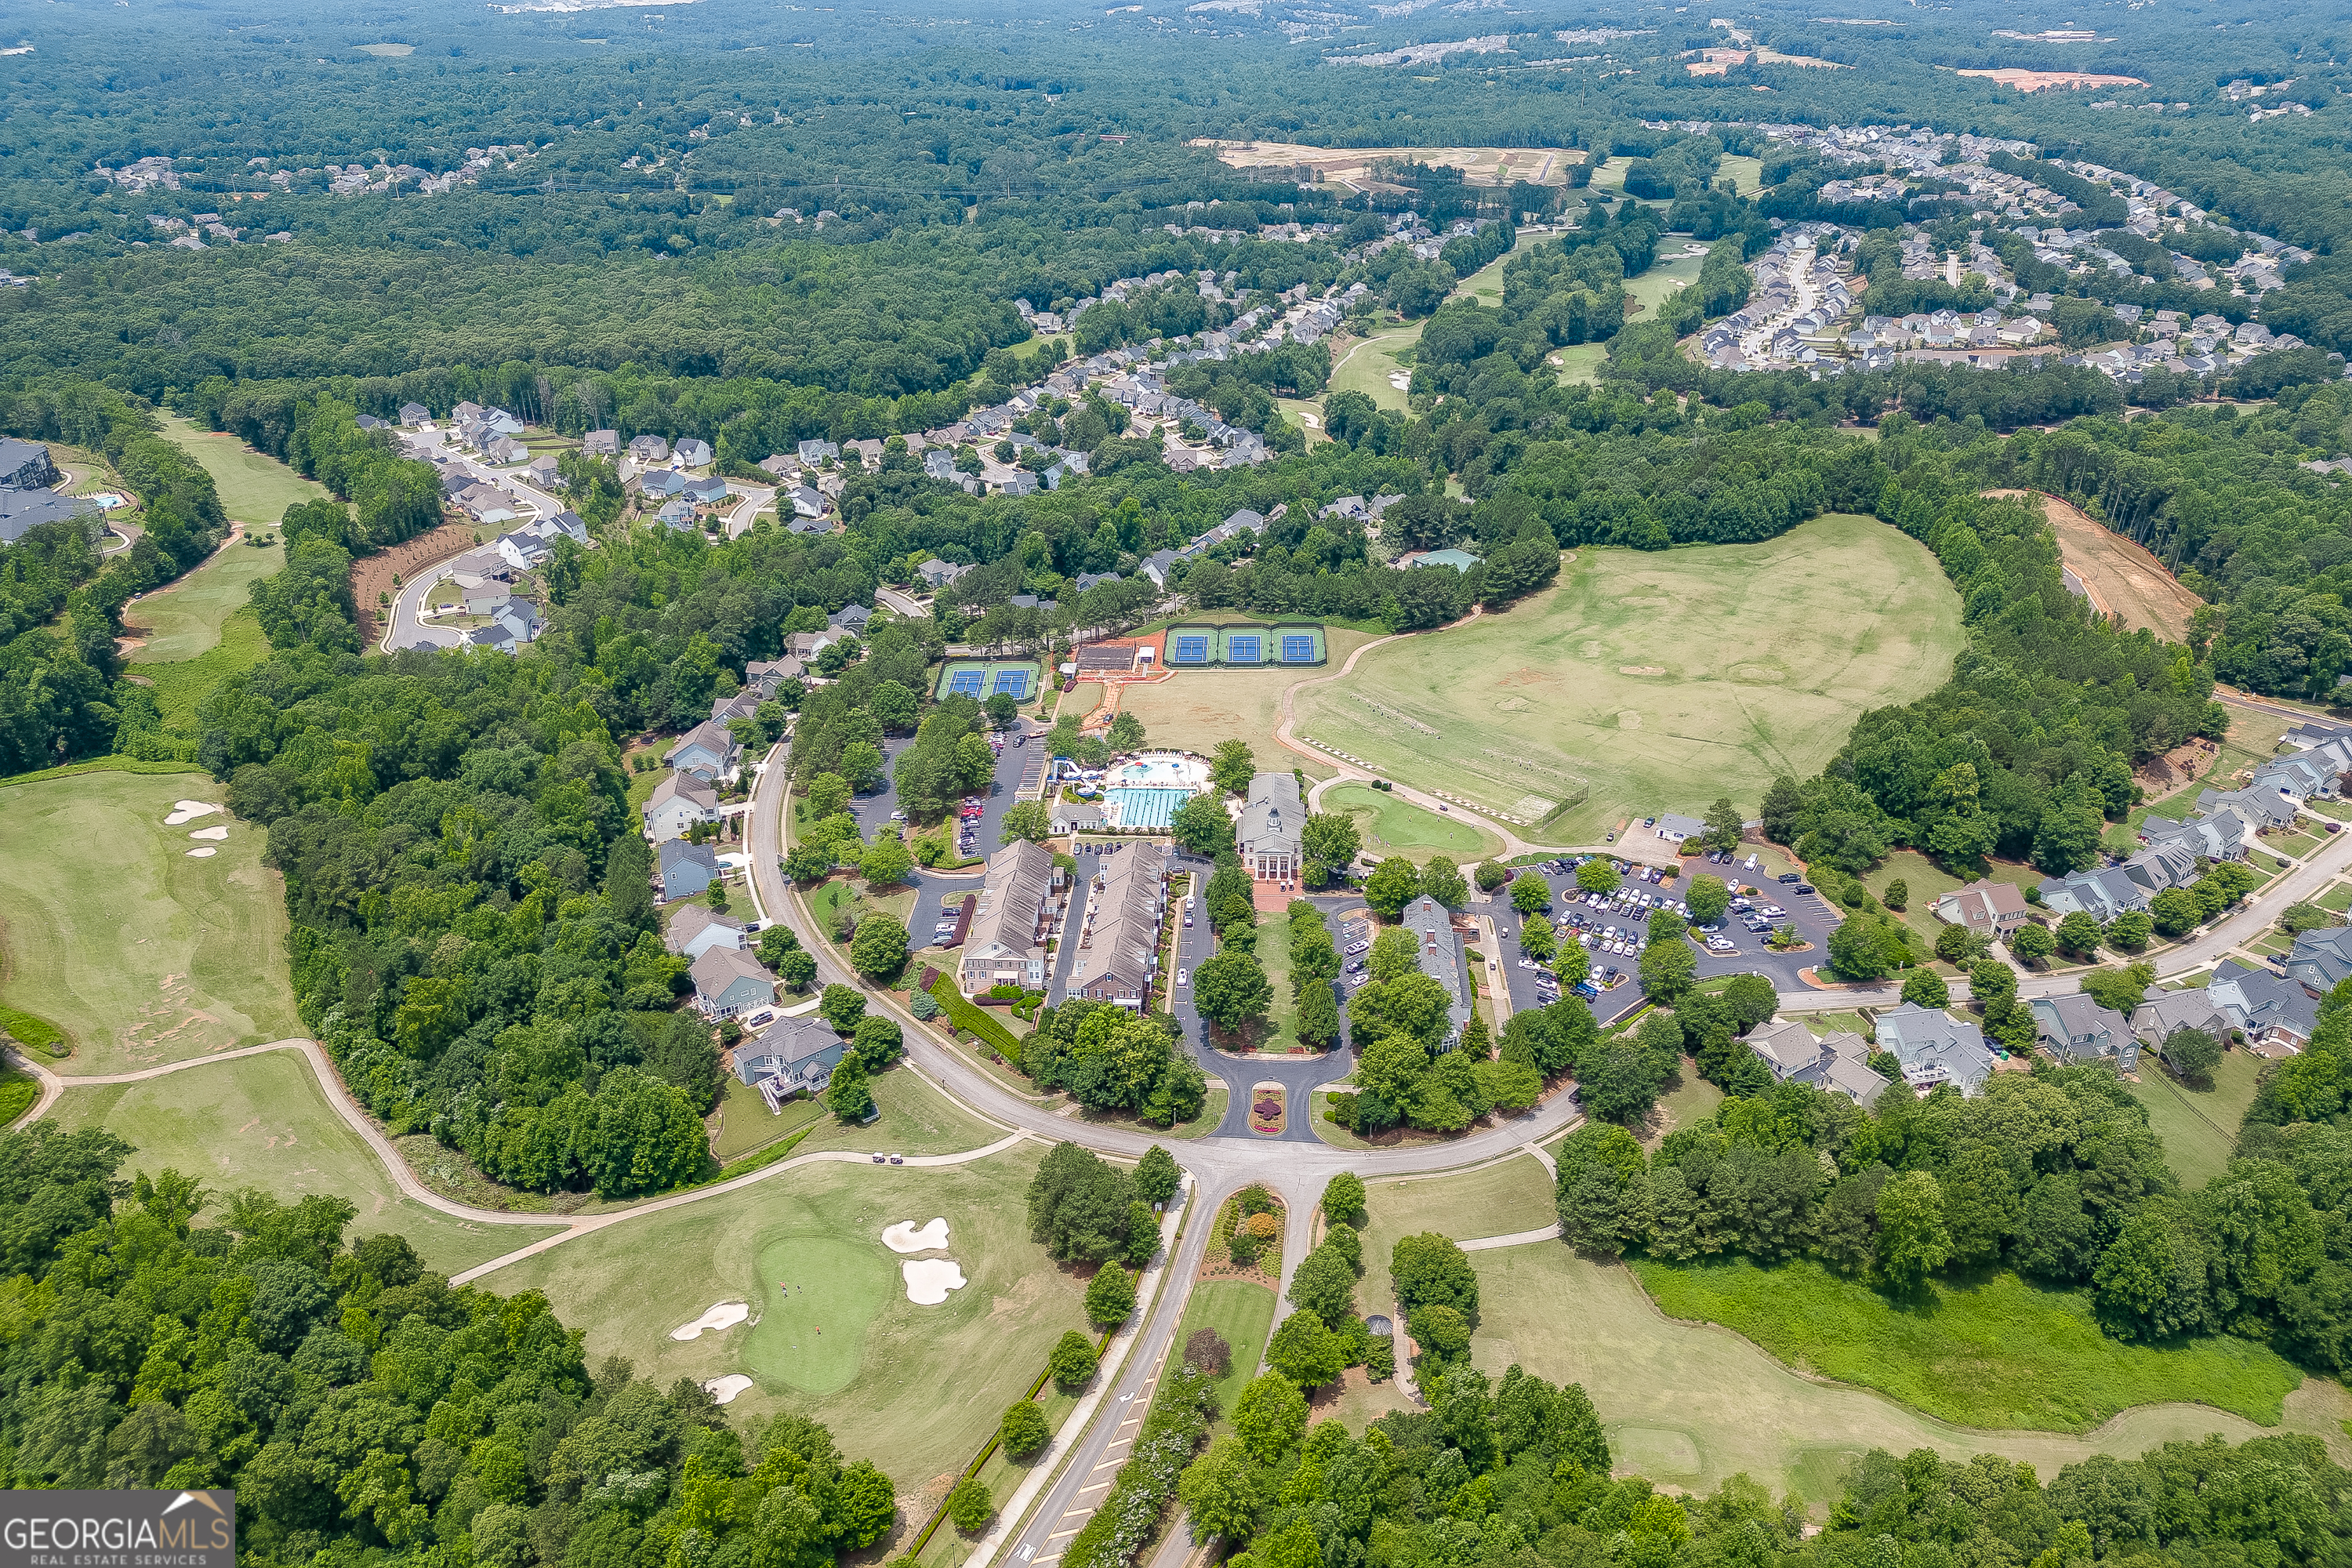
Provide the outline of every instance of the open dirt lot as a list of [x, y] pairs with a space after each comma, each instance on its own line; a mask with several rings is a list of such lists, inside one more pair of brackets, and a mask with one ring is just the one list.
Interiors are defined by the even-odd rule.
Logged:
[[1700, 811], [1722, 794], [1751, 805], [1773, 774], [1810, 775], [1832, 755], [1863, 710], [1916, 699], [1945, 680], [1961, 640], [1956, 595], [1919, 544], [1867, 518], [1832, 514], [1769, 542], [1645, 552], [1619, 549], [1580, 549], [1556, 588], [1456, 628], [1399, 640], [1367, 653], [1351, 675], [1300, 693], [1298, 733], [1359, 757], [1402, 782], [1444, 788], [1487, 807], [1535, 821], [1589, 784], [1587, 803], [1543, 830], [1545, 842], [1583, 843], [1628, 816]]
[[1568, 169], [1586, 158], [1584, 152], [1569, 149], [1402, 146], [1370, 148], [1328, 149], [1300, 144], [1201, 139], [1189, 145], [1213, 149], [1221, 162], [1236, 168], [1306, 168], [1316, 180], [1359, 187], [1378, 180], [1372, 165], [1386, 162], [1407, 162], [1461, 169], [1468, 184], [1498, 185], [1522, 181], [1536, 184], [1564, 185]]
[[2011, 68], [1998, 69], [1963, 69], [1957, 72], [1958, 76], [1984, 79], [2025, 93], [2053, 89], [2067, 89], [2147, 86], [2139, 78], [2075, 71], [2037, 71]]
[[[2185, 639], [2190, 617], [2204, 602], [2172, 576], [2153, 553], [2122, 535], [2116, 534], [2065, 500], [2044, 495], [2041, 500], [2060, 544], [2063, 563], [2088, 589], [2093, 605], [2106, 614], [2121, 616], [2128, 627], [2151, 629], [2168, 640]], [[1986, 492], [1997, 496], [2021, 496], [2029, 492], [2006, 490]]]

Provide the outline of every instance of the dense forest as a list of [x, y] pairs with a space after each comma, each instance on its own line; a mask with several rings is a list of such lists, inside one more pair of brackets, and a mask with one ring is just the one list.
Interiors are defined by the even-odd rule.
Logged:
[[697, 1384], [658, 1389], [615, 1358], [591, 1368], [578, 1331], [565, 1329], [536, 1291], [506, 1298], [428, 1273], [399, 1235], [345, 1236], [357, 1211], [345, 1198], [314, 1194], [289, 1206], [255, 1190], [216, 1194], [179, 1173], [137, 1168], [131, 1147], [103, 1130], [64, 1132], [47, 1122], [0, 1138], [0, 1230], [8, 1237], [0, 1348], [0, 1483], [12, 1488], [235, 1488], [240, 1560], [268, 1564], [341, 1561], [585, 1567], [667, 1561], [819, 1564], [881, 1540], [897, 1512], [893, 1483], [867, 1459], [845, 1460], [823, 1426], [791, 1414], [738, 1429]]

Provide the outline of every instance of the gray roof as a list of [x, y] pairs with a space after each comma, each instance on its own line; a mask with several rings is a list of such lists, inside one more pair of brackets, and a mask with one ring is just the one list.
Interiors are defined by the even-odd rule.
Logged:
[[2352, 974], [2352, 928], [2336, 927], [2305, 931], [2296, 938], [2284, 967], [2292, 977], [2310, 988], [2324, 994]]
[[2216, 969], [2208, 984], [2207, 995], [2236, 1026], [2253, 1037], [2276, 1028], [2308, 1042], [2317, 1027], [2318, 1004], [2300, 983], [2225, 960]]
[[2181, 1028], [2194, 1028], [2221, 1036], [2234, 1026], [2226, 1010], [2218, 1005], [2206, 989], [2167, 992], [2151, 988], [2144, 1001], [2130, 1014], [2129, 1027], [2145, 1044], [2157, 1045]]
[[1294, 857], [1299, 853], [1301, 831], [1307, 815], [1294, 773], [1270, 771], [1254, 774], [1240, 820], [1237, 839], [1243, 852], [1286, 853]]
[[1942, 1011], [1906, 1003], [1879, 1016], [1874, 1026], [1880, 1047], [1894, 1054], [1902, 1064], [1906, 1083], [1920, 1090], [1949, 1080], [1966, 1096], [1976, 1096], [1995, 1068], [1995, 1058], [1985, 1045], [1980, 1029], [1974, 1022], [1956, 1020]]
[[774, 979], [751, 952], [737, 947], [720, 946], [710, 948], [694, 961], [689, 971], [698, 995], [714, 1001], [723, 997], [731, 987], [747, 981], [768, 988], [772, 998]]
[[66, 496], [48, 489], [0, 489], [0, 543], [16, 543], [32, 529], [49, 523], [96, 517], [100, 510], [93, 500]]
[[719, 926], [736, 933], [736, 941], [730, 945], [739, 945], [746, 929], [743, 921], [730, 914], [721, 913], [700, 904], [688, 904], [678, 908], [672, 916], [664, 935], [664, 944], [673, 953], [680, 952], [690, 941], [709, 927]]
[[2029, 1004], [2044, 1047], [2069, 1063], [2114, 1060], [2126, 1072], [2136, 1068], [2138, 1042], [2122, 1015], [2102, 1005], [2086, 994], [2078, 992], [2032, 999]]
[[1452, 930], [1450, 911], [1433, 898], [1424, 895], [1412, 900], [1402, 911], [1402, 923], [1415, 933], [1420, 971], [1439, 981], [1447, 992], [1452, 1033], [1456, 1034], [1467, 1023], [1471, 1012], [1464, 979], [1460, 941]]
[[671, 839], [660, 844], [657, 852], [660, 872], [665, 880], [680, 866], [689, 864], [701, 868], [709, 879], [716, 879], [721, 872], [715, 851], [708, 846], [691, 844], [684, 839]]

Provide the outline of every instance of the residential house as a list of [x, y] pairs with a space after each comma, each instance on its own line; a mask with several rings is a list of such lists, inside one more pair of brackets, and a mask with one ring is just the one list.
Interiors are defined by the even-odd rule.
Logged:
[[1255, 879], [1292, 883], [1299, 879], [1302, 870], [1302, 832], [1307, 815], [1296, 776], [1288, 771], [1265, 771], [1254, 774], [1238, 825], [1237, 851], [1242, 863]]
[[1114, 572], [1096, 574], [1080, 573], [1072, 580], [1076, 592], [1083, 593], [1096, 586], [1121, 582], [1119, 574]]
[[2126, 912], [2147, 910], [2149, 906], [2149, 892], [2120, 865], [2074, 872], [2063, 878], [2045, 879], [2037, 888], [2043, 907], [2061, 916], [2077, 911], [2088, 913], [2104, 924]]
[[398, 423], [403, 426], [415, 429], [429, 422], [431, 417], [430, 411], [423, 405], [411, 402], [403, 405], [398, 411]]
[[1176, 551], [1163, 549], [1145, 558], [1139, 566], [1139, 574], [1148, 578], [1157, 586], [1165, 589], [1170, 574], [1175, 563], [1183, 557]]
[[2123, 1016], [2098, 1004], [2085, 993], [2072, 993], [2032, 999], [2028, 1005], [2036, 1024], [2038, 1044], [2055, 1058], [2069, 1066], [2092, 1061], [2113, 1062], [2125, 1074], [2137, 1071], [2139, 1043]]
[[457, 504], [470, 515], [476, 522], [490, 526], [501, 526], [522, 516], [520, 505], [508, 494], [493, 486], [478, 482], [472, 484], [455, 498]]
[[2352, 974], [2352, 928], [2336, 927], [2305, 931], [2295, 938], [2284, 966], [2288, 974], [2316, 996], [2324, 996]]
[[551, 489], [562, 483], [559, 458], [554, 453], [541, 455], [530, 462], [521, 477], [532, 485], [543, 489]]
[[1996, 1068], [1996, 1058], [1985, 1045], [1980, 1028], [1974, 1022], [1957, 1020], [1942, 1011], [1906, 1003], [1878, 1016], [1874, 1026], [1879, 1048], [1894, 1055], [1901, 1064], [1906, 1082], [1916, 1094], [1923, 1094], [1946, 1082], [1953, 1083], [1965, 1097], [1976, 1097]]
[[828, 509], [828, 502], [823, 493], [805, 485], [794, 485], [783, 493], [797, 517], [814, 521], [824, 518]]
[[859, 604], [849, 604], [842, 609], [828, 616], [828, 625], [847, 632], [854, 636], [863, 636], [874, 614], [873, 609]]
[[625, 489], [635, 493], [642, 502], [667, 499], [681, 495], [689, 481], [687, 476], [674, 469], [658, 468], [635, 476], [624, 485]]
[[774, 1004], [776, 981], [751, 953], [740, 948], [721, 945], [709, 948], [695, 960], [689, 970], [697, 1009], [715, 1022]]
[[2197, 856], [2193, 849], [2176, 842], [2145, 847], [2123, 862], [2121, 868], [2152, 900], [2157, 893], [2177, 887], [2185, 887], [2198, 879]]
[[1783, 1020], [1758, 1026], [1747, 1037], [1747, 1042], [1780, 1082], [1799, 1081], [1843, 1095], [1864, 1110], [1872, 1108], [1889, 1082], [1868, 1067], [1869, 1046], [1859, 1035], [1842, 1030], [1818, 1041], [1802, 1023]]
[[805, 439], [797, 444], [797, 455], [800, 462], [804, 466], [813, 468], [822, 461], [828, 459], [838, 459], [840, 454], [838, 446], [835, 442], [820, 439]]
[[711, 950], [718, 947], [746, 948], [749, 939], [744, 922], [730, 914], [717, 912], [704, 904], [689, 902], [677, 906], [672, 912], [663, 939], [666, 949], [672, 953], [696, 961]]
[[814, 661], [824, 649], [846, 639], [849, 634], [831, 626], [822, 632], [789, 634], [784, 640], [791, 658], [804, 664]]
[[2149, 987], [2142, 1003], [2132, 1011], [2127, 1023], [2132, 1033], [2144, 1046], [2160, 1049], [2164, 1041], [2181, 1029], [2198, 1029], [2226, 1042], [2237, 1025], [2205, 989], [2168, 991]]
[[2021, 889], [2014, 883], [1980, 879], [1940, 896], [1931, 906], [1931, 911], [1945, 923], [1958, 925], [1987, 940], [2004, 939], [2030, 920], [2030, 910]]
[[1160, 845], [1133, 840], [1096, 859], [1099, 868], [1092, 881], [1066, 994], [1139, 1010], [1147, 1004], [1158, 968], [1158, 942], [1165, 910], [1168, 851]]
[[691, 773], [709, 784], [733, 775], [740, 763], [740, 748], [724, 726], [707, 721], [688, 731], [663, 756], [665, 764], [679, 772]]
[[709, 716], [711, 721], [725, 725], [733, 720], [755, 717], [761, 700], [755, 689], [746, 688], [730, 696], [714, 697]]
[[1007, 472], [996, 487], [997, 493], [1009, 496], [1023, 497], [1036, 494], [1040, 487], [1039, 475], [1026, 469], [1013, 469]]
[[2294, 822], [2298, 811], [2297, 803], [2273, 787], [2265, 788], [2257, 784], [2237, 791], [2224, 792], [2209, 788], [2199, 795], [2198, 808], [2201, 815], [2227, 809], [2233, 810], [2255, 829], [2285, 827]]
[[708, 467], [713, 460], [712, 449], [708, 443], [693, 437], [680, 439], [675, 448], [675, 455], [684, 466], [690, 468]]
[[2210, 977], [2205, 993], [2258, 1054], [2274, 1056], [2296, 1052], [2308, 1045], [2317, 1026], [2318, 1003], [2299, 982], [2243, 966], [2231, 960], [2223, 960]]
[[708, 845], [695, 845], [679, 838], [662, 841], [656, 847], [657, 871], [661, 899], [666, 902], [700, 895], [722, 875], [715, 851]]
[[1463, 963], [1461, 941], [1452, 927], [1450, 910], [1426, 894], [1412, 900], [1402, 911], [1402, 925], [1414, 934], [1420, 971], [1439, 982], [1448, 995], [1449, 1030], [1443, 1049], [1450, 1049], [1471, 1016], [1468, 988]]
[[724, 504], [731, 493], [727, 480], [715, 476], [687, 479], [678, 489], [679, 497], [699, 506], [716, 508]]
[[503, 553], [492, 546], [482, 546], [454, 558], [449, 563], [450, 577], [461, 589], [469, 590], [490, 584], [506, 584], [511, 582], [518, 569]]
[[1052, 853], [1032, 840], [1017, 839], [989, 858], [978, 906], [958, 955], [957, 984], [966, 995], [977, 995], [1002, 983], [1034, 990], [1045, 987], [1047, 972], [1045, 942], [1053, 925], [1055, 896], [1060, 881]]
[[2153, 815], [2143, 819], [2138, 833], [2142, 841], [2151, 846], [2179, 845], [2195, 857], [2215, 861], [2242, 860], [2254, 834], [2253, 826], [2233, 808], [2226, 808], [2179, 821]]
[[655, 521], [670, 529], [680, 531], [693, 531], [698, 528], [698, 513], [693, 503], [684, 495], [670, 497], [655, 514]]
[[659, 463], [667, 460], [669, 455], [668, 444], [664, 437], [648, 434], [632, 438], [628, 444], [627, 454], [632, 459], [641, 464]]
[[583, 451], [589, 456], [609, 457], [617, 456], [619, 449], [617, 432], [610, 429], [590, 431], [583, 437]]
[[484, 447], [485, 456], [493, 463], [507, 465], [522, 463], [529, 458], [529, 452], [524, 444], [511, 437], [500, 436], [490, 440]]
[[774, 660], [748, 662], [746, 666], [746, 681], [763, 699], [773, 698], [785, 680], [804, 679], [806, 671], [801, 660], [788, 655]]
[[971, 571], [972, 567], [967, 564], [950, 563], [933, 556], [917, 567], [917, 575], [930, 589], [937, 591], [951, 584]]
[[855, 454], [862, 468], [867, 471], [878, 471], [881, 466], [885, 445], [883, 440], [877, 438], [854, 439], [845, 444], [846, 449]]
[[760, 1090], [772, 1110], [779, 1109], [783, 1100], [800, 1093], [814, 1097], [824, 1092], [849, 1047], [820, 1016], [809, 1015], [779, 1019], [734, 1048], [734, 1064], [739, 1080]]
[[685, 837], [692, 826], [717, 824], [720, 816], [717, 795], [707, 782], [690, 773], [672, 773], [657, 784], [640, 813], [646, 838], [656, 844]]
[[930, 479], [952, 482], [958, 475], [953, 451], [943, 447], [933, 447], [924, 452], [922, 459], [923, 472]]

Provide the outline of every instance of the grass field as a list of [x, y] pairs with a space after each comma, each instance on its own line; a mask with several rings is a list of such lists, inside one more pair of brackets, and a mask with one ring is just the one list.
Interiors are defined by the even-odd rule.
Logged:
[[1275, 1290], [1251, 1280], [1228, 1279], [1202, 1281], [1194, 1287], [1173, 1344], [1173, 1354], [1180, 1357], [1191, 1334], [1202, 1328], [1214, 1329], [1232, 1350], [1231, 1371], [1216, 1384], [1223, 1425], [1228, 1427], [1234, 1408], [1244, 1387], [1254, 1377], [1277, 1315], [1277, 1300]]
[[[1705, 1492], [1742, 1470], [1776, 1491], [1796, 1490], [1822, 1510], [1834, 1499], [1844, 1460], [1875, 1446], [1899, 1455], [1925, 1446], [1956, 1459], [1988, 1451], [2036, 1465], [2043, 1476], [2097, 1453], [2131, 1458], [2159, 1443], [2218, 1433], [2240, 1442], [2265, 1429], [2201, 1405], [2172, 1404], [2130, 1409], [2085, 1436], [2049, 1432], [1969, 1430], [1943, 1424], [1868, 1389], [1827, 1383], [1795, 1371], [1724, 1328], [1672, 1321], [1658, 1313], [1629, 1269], [1593, 1263], [1556, 1244], [1543, 1243], [1471, 1255], [1481, 1280], [1481, 1318], [1473, 1343], [1475, 1364], [1495, 1375], [1514, 1363], [1555, 1381], [1581, 1383], [1603, 1418], [1619, 1474], [1639, 1471], [1665, 1485]], [[2352, 1450], [2337, 1423], [2352, 1411], [2340, 1384], [2315, 1378], [2284, 1398], [2285, 1426], [2324, 1436], [2340, 1463]]]
[[1237, 737], [1249, 742], [1260, 766], [1299, 764], [1316, 775], [1314, 758], [1288, 751], [1275, 739], [1283, 691], [1297, 682], [1329, 676], [1357, 649], [1372, 639], [1372, 635], [1326, 626], [1327, 665], [1316, 669], [1279, 668], [1188, 670], [1168, 679], [1122, 688], [1119, 710], [1134, 714], [1144, 725], [1150, 745], [1212, 752], [1218, 742]]
[[1718, 167], [1718, 178], [1728, 180], [1735, 194], [1751, 196], [1760, 188], [1761, 159], [1750, 156], [1726, 155]]
[[1433, 1230], [1461, 1241], [1538, 1228], [1557, 1221], [1557, 1213], [1550, 1176], [1533, 1157], [1514, 1157], [1464, 1174], [1424, 1179], [1375, 1179], [1367, 1183], [1367, 1221], [1364, 1237], [1364, 1271], [1356, 1295], [1360, 1312], [1393, 1312], [1393, 1296], [1389, 1265], [1394, 1245], [1401, 1237]]
[[[1915, 850], [1899, 849], [1891, 853], [1861, 879], [1873, 895], [1883, 900], [1888, 886], [1898, 878], [1906, 883], [1907, 910], [1897, 917], [1931, 945], [1943, 922], [1935, 916], [1930, 906], [1938, 896], [1967, 884]], [[2028, 864], [1990, 861], [1987, 880], [2012, 883], [2021, 889], [2038, 885], [2043, 875]]]
[[190, 454], [212, 474], [223, 507], [229, 518], [253, 525], [277, 526], [288, 508], [311, 500], [330, 499], [326, 487], [306, 479], [284, 464], [253, 449], [234, 435], [205, 431], [177, 415], [158, 413], [163, 435]]
[[1327, 810], [1344, 811], [1357, 821], [1367, 853], [1380, 858], [1394, 852], [1420, 861], [1437, 854], [1452, 856], [1460, 865], [1498, 851], [1501, 841], [1468, 819], [1435, 813], [1389, 793], [1349, 782], [1327, 789], [1320, 804]]
[[[568, 1324], [586, 1330], [589, 1356], [624, 1355], [659, 1384], [740, 1373], [756, 1380], [729, 1408], [738, 1417], [793, 1410], [827, 1423], [850, 1452], [872, 1458], [897, 1483], [907, 1518], [923, 1517], [906, 1494], [947, 1479], [975, 1455], [1008, 1405], [1029, 1386], [1061, 1332], [1084, 1326], [1081, 1283], [1029, 1240], [1021, 1193], [1045, 1152], [1034, 1142], [971, 1164], [936, 1169], [820, 1164], [712, 1200], [623, 1224], [487, 1276], [486, 1285], [501, 1292], [541, 1289]], [[897, 1257], [879, 1242], [886, 1225], [946, 1217], [952, 1257], [969, 1282], [940, 1306], [919, 1307], [907, 1300]], [[683, 1342], [669, 1331], [730, 1300], [751, 1304], [751, 1322]]]
[[224, 625], [234, 616], [249, 610], [251, 584], [283, 568], [283, 544], [256, 546], [241, 542], [225, 546], [180, 580], [125, 607], [125, 623], [144, 629], [144, 642], [127, 656], [134, 665], [179, 663], [195, 659], [222, 643]]
[[1607, 344], [1587, 344], [1562, 347], [1548, 357], [1559, 369], [1559, 382], [1568, 385], [1592, 385], [1598, 383], [1600, 367], [1607, 359]]
[[1353, 390], [1369, 395], [1379, 407], [1403, 412], [1409, 405], [1406, 391], [1391, 383], [1391, 375], [1410, 374], [1406, 365], [1398, 359], [1398, 352], [1416, 346], [1422, 329], [1419, 321], [1379, 331], [1351, 346], [1334, 368], [1328, 390], [1333, 393]]
[[[20, 785], [6, 792], [7, 831], [0, 834], [0, 884], [12, 889], [0, 935], [7, 962], [0, 999], [61, 1026], [75, 1043], [72, 1072], [89, 1074], [125, 1070], [304, 1033], [292, 1005], [284, 949], [287, 922], [277, 879], [261, 866], [262, 835], [222, 812], [173, 827], [162, 824], [178, 798], [221, 800], [222, 789], [201, 774], [142, 775], [108, 772]], [[212, 858], [190, 858], [188, 831], [222, 825], [230, 829]]]
[[2194, 1086], [2173, 1077], [2144, 1051], [2137, 1083], [2127, 1086], [2149, 1112], [2150, 1126], [2163, 1144], [2167, 1163], [2187, 1188], [2202, 1187], [2227, 1167], [2243, 1116], [2254, 1095], [2263, 1063], [2249, 1052], [2232, 1049], [2223, 1055], [2206, 1085]]
[[1590, 783], [1589, 800], [1544, 829], [1547, 842], [1585, 843], [1628, 815], [1702, 810], [1720, 794], [1752, 804], [1774, 773], [1810, 776], [1837, 750], [1861, 710], [1921, 696], [1945, 680], [1961, 639], [1956, 596], [1919, 544], [1865, 517], [1831, 514], [1769, 542], [1646, 552], [1617, 549], [1580, 549], [1555, 589], [1464, 626], [1390, 644], [1366, 654], [1351, 676], [1299, 693], [1300, 733], [1364, 759], [1402, 781], [1436, 785], [1516, 816], [1540, 820], [1574, 780]]
[[121, 1174], [173, 1168], [200, 1179], [219, 1201], [239, 1188], [257, 1187], [289, 1204], [313, 1193], [342, 1196], [359, 1209], [348, 1233], [353, 1237], [395, 1231], [407, 1238], [431, 1270], [455, 1273], [544, 1237], [538, 1227], [476, 1224], [440, 1212], [401, 1195], [374, 1153], [330, 1106], [310, 1065], [290, 1049], [214, 1064], [142, 1083], [68, 1089], [48, 1117], [67, 1129], [101, 1125], [136, 1146]]
[[215, 631], [213, 642], [200, 655], [168, 662], [144, 662], [146, 647], [131, 650], [129, 674], [150, 686], [166, 727], [193, 734], [199, 703], [224, 679], [255, 666], [269, 656], [270, 647], [255, 612], [248, 606], [228, 613]]
[[2179, 1402], [2204, 1403], [2266, 1426], [2279, 1422], [2283, 1396], [2302, 1381], [2294, 1368], [2264, 1346], [2224, 1336], [2164, 1349], [2127, 1344], [2101, 1334], [2086, 1293], [2039, 1289], [2005, 1272], [1968, 1286], [1933, 1286], [1923, 1306], [1906, 1308], [1808, 1259], [1768, 1270], [1742, 1259], [1682, 1267], [1636, 1259], [1631, 1266], [1664, 1312], [1675, 1318], [1721, 1323], [1789, 1363], [1842, 1381], [1873, 1387], [1939, 1418], [1969, 1426], [2084, 1432], [2133, 1405]]
[[[1627, 319], [1635, 321], [1653, 315], [1657, 306], [1669, 293], [1696, 282], [1705, 258], [1677, 256], [1660, 261], [1626, 282], [1627, 294], [1638, 307]], [[1662, 248], [1668, 246], [1679, 250], [1679, 243], [1672, 239], [1662, 242]]]
[[1644, 1140], [1654, 1150], [1672, 1131], [1696, 1123], [1715, 1113], [1726, 1097], [1720, 1089], [1699, 1075], [1694, 1063], [1685, 1058], [1679, 1068], [1677, 1077], [1661, 1098]]

